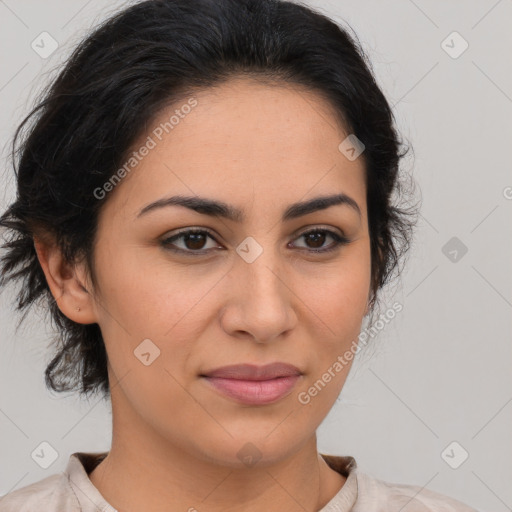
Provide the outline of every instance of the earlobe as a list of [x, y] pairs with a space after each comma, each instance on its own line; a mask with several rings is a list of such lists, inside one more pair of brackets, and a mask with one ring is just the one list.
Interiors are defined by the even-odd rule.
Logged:
[[38, 259], [46, 278], [49, 287], [52, 294], [55, 299], [60, 310], [66, 317], [75, 322], [83, 324], [97, 323], [96, 313], [94, 307], [92, 295], [83, 284], [79, 274], [86, 274], [76, 265], [72, 265], [64, 259], [60, 250], [55, 243], [44, 242], [40, 239], [34, 237], [34, 245]]

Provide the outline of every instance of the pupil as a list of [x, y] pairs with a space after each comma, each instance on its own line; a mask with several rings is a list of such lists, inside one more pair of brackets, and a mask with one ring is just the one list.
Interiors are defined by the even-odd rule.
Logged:
[[[199, 240], [202, 238], [204, 239], [204, 234], [198, 233], [191, 233], [193, 234], [188, 234], [186, 237], [186, 242], [187, 248], [192, 249], [201, 249], [204, 244], [204, 240]], [[190, 246], [190, 241], [192, 241], [192, 246]]]
[[[315, 247], [321, 247], [323, 244], [323, 239], [325, 236], [325, 234], [323, 233], [318, 232], [314, 233], [310, 233], [307, 237], [314, 238], [312, 243], [317, 244], [313, 246]], [[320, 243], [317, 242], [321, 241], [320, 242]]]

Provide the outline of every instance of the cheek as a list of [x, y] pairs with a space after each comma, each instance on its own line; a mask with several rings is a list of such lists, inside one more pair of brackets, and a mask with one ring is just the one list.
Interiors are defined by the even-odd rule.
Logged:
[[[126, 393], [143, 408], [147, 406], [146, 401], [158, 400], [160, 396], [175, 397], [180, 402], [186, 397], [177, 382], [184, 383], [197, 369], [192, 366], [191, 358], [197, 350], [194, 341], [200, 339], [207, 323], [211, 321], [214, 310], [211, 299], [214, 295], [214, 289], [219, 279], [218, 275], [210, 272], [199, 276], [192, 266], [179, 270], [163, 259], [157, 262], [146, 262], [120, 254], [111, 272], [103, 272], [100, 278], [103, 290], [101, 327], [110, 363], [118, 379], [129, 373], [129, 382], [137, 383], [133, 388], [125, 381]], [[148, 397], [156, 388], [160, 394], [152, 399]]]
[[[136, 250], [132, 247], [119, 245], [111, 250], [107, 248], [103, 250], [103, 262], [109, 262], [101, 265], [98, 273], [102, 291], [102, 298], [100, 312], [105, 324], [113, 322], [135, 337], [144, 337], [160, 339], [170, 336], [181, 324], [182, 320], [193, 311], [202, 307], [201, 301], [214, 287], [219, 276], [198, 271], [197, 265], [179, 267], [164, 256], [148, 257], [148, 252], [157, 251]], [[98, 253], [98, 260], [102, 257], [102, 253]]]
[[351, 336], [360, 329], [361, 323], [364, 316], [369, 296], [370, 280], [370, 259], [364, 251], [354, 251], [332, 264], [326, 264], [306, 272], [295, 280], [294, 290], [297, 294], [317, 317], [318, 324], [322, 325], [328, 338], [335, 338], [338, 342]]
[[314, 274], [304, 274], [296, 284], [301, 287], [297, 292], [303, 299], [307, 306], [309, 322], [305, 324], [314, 350], [311, 359], [311, 373], [301, 389], [302, 395], [298, 396], [299, 402], [308, 407], [313, 407], [319, 414], [327, 413], [339, 394], [350, 370], [358, 344], [358, 339], [367, 304], [370, 282], [370, 259], [365, 251], [361, 250], [345, 254], [345, 258], [338, 261], [328, 268], [323, 268]]
[[116, 380], [120, 380], [118, 390], [130, 406], [124, 408], [126, 415], [131, 407], [163, 434], [178, 438], [182, 433], [176, 422], [176, 416], [188, 428], [192, 428], [197, 419], [202, 417], [200, 408], [185, 389], [188, 376], [190, 355], [194, 349], [194, 344], [187, 341], [199, 338], [201, 330], [201, 299], [213, 285], [208, 280], [193, 283], [187, 278], [167, 265], [144, 264], [125, 257], [117, 260], [110, 273], [103, 272], [103, 304], [109, 309], [108, 314], [103, 307], [102, 328], [110, 365], [115, 375]]

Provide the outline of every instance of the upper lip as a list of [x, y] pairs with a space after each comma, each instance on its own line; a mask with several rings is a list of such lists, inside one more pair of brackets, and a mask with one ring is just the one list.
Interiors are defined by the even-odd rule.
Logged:
[[261, 366], [248, 364], [233, 365], [221, 367], [211, 371], [206, 372], [201, 376], [233, 379], [258, 381], [267, 380], [283, 377], [292, 376], [301, 374], [300, 370], [293, 365], [281, 362], [277, 362]]

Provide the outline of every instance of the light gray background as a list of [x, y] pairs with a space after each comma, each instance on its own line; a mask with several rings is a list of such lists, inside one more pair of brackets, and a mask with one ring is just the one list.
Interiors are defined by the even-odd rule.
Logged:
[[[403, 163], [414, 172], [423, 196], [422, 215], [407, 268], [394, 296], [389, 295], [389, 306], [397, 299], [405, 307], [372, 341], [375, 348], [355, 364], [340, 399], [319, 430], [319, 448], [322, 453], [353, 454], [362, 470], [385, 480], [420, 485], [455, 497], [481, 510], [506, 511], [512, 508], [512, 388], [511, 384], [512, 232], [512, 181], [510, 149], [512, 141], [512, 0], [390, 0], [312, 0], [308, 2], [342, 23], [345, 19], [355, 30], [372, 61], [378, 80], [394, 107], [400, 130], [414, 145], [415, 157]], [[0, 495], [63, 470], [71, 452], [109, 450], [111, 419], [108, 407], [98, 398], [87, 403], [72, 397], [51, 396], [44, 386], [43, 372], [50, 355], [47, 350], [51, 330], [35, 312], [16, 335], [12, 289], [1, 294], [0, 421]], [[0, 0], [1, 75], [0, 79], [2, 170], [6, 190], [0, 195], [2, 211], [14, 199], [13, 178], [7, 159], [11, 137], [40, 87], [90, 28], [126, 2], [107, 0]], [[44, 440], [56, 448], [60, 457], [46, 470], [39, 468], [30, 454]], [[31, 47], [31, 42], [45, 30], [59, 42], [59, 49], [44, 60]], [[458, 469], [451, 469], [440, 454], [454, 440], [470, 454]], [[457, 59], [448, 55], [441, 43], [456, 30], [470, 45]], [[454, 263], [441, 250], [453, 236], [468, 247], [468, 252]], [[447, 42], [455, 52], [461, 43], [451, 37]], [[453, 458], [460, 457], [460, 447], [451, 454]]]

